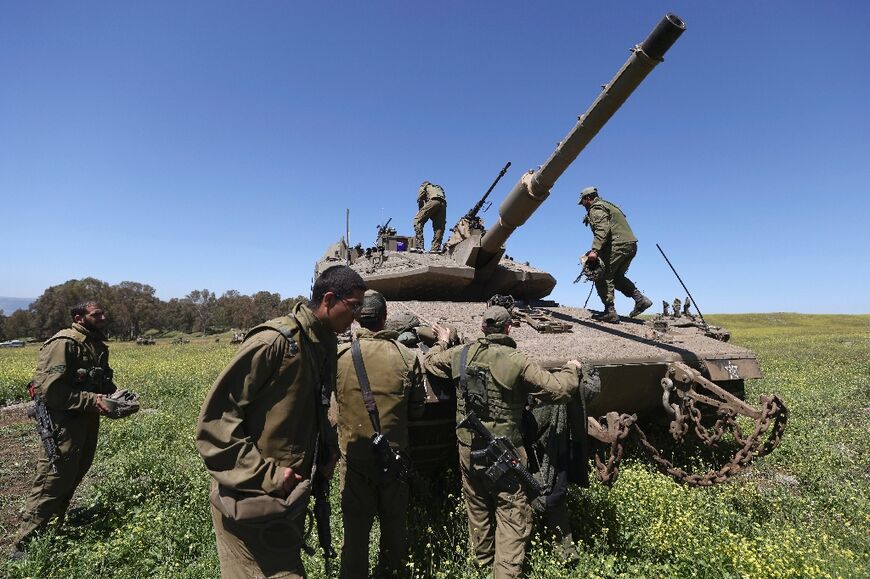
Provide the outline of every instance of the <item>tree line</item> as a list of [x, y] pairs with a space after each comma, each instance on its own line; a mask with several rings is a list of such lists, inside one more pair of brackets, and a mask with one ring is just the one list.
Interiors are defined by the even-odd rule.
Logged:
[[70, 307], [83, 301], [93, 299], [101, 303], [109, 316], [108, 336], [123, 340], [131, 340], [146, 334], [164, 334], [172, 331], [203, 334], [218, 333], [233, 328], [246, 330], [266, 320], [286, 314], [296, 302], [306, 299], [302, 296], [282, 299], [281, 294], [261, 291], [249, 296], [232, 289], [219, 296], [207, 289], [194, 290], [182, 298], [174, 298], [164, 301], [155, 296], [155, 289], [151, 285], [127, 281], [112, 285], [97, 279], [89, 277], [78, 280], [72, 280], [48, 288], [25, 310], [17, 310], [7, 316], [0, 309], [0, 340], [29, 337], [43, 339], [70, 325]]

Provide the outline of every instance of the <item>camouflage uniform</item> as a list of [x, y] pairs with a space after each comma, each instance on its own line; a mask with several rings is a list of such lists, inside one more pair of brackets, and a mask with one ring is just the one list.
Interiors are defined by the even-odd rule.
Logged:
[[[625, 215], [618, 206], [595, 196], [582, 222], [591, 228], [594, 237], [591, 249], [597, 253], [604, 268], [603, 274], [595, 282], [596, 290], [606, 310], [612, 310], [615, 317], [614, 302], [614, 290], [618, 290], [627, 297], [634, 299], [637, 305], [631, 316], [636, 315], [650, 306], [652, 302], [640, 293], [633, 282], [625, 275], [637, 251], [637, 240], [627, 222]], [[594, 189], [587, 188], [584, 192]], [[581, 191], [581, 201], [584, 196]]]
[[45, 401], [54, 425], [54, 435], [60, 457], [56, 464], [57, 472], [52, 472], [47, 457], [40, 457], [37, 463], [37, 473], [26, 501], [25, 513], [15, 543], [22, 545], [54, 516], [63, 517], [69, 505], [74, 492], [91, 466], [95, 452], [99, 429], [99, 409], [96, 404], [99, 395], [112, 393], [117, 389], [112, 380], [113, 373], [108, 363], [108, 350], [101, 332], [89, 329], [75, 322], [71, 328], [60, 331], [43, 344], [40, 350], [34, 384]]
[[[282, 496], [283, 474], [286, 467], [308, 480], [314, 464], [318, 434], [331, 434], [321, 422], [324, 389], [330, 393], [334, 385], [337, 340], [335, 334], [323, 326], [306, 304], [300, 304], [287, 316], [272, 320], [251, 330], [234, 358], [215, 381], [203, 404], [197, 427], [197, 448], [216, 485], [256, 495]], [[223, 578], [272, 577], [303, 577], [305, 573], [300, 554], [303, 543], [305, 509], [298, 510], [283, 518], [262, 523], [238, 522], [225, 516], [212, 504], [211, 508]], [[334, 438], [321, 443], [336, 444]]]
[[[342, 496], [341, 500], [344, 530], [340, 576], [348, 578], [365, 577], [368, 573], [370, 532], [375, 515], [380, 521], [379, 568], [386, 573], [400, 573], [407, 553], [407, 524], [408, 484], [397, 479], [381, 480], [379, 463], [372, 449], [371, 442], [374, 431], [363, 398], [359, 381], [352, 358], [350, 344], [339, 346], [337, 367], [336, 396], [338, 407], [338, 431], [341, 454]], [[408, 445], [408, 417], [421, 415], [426, 394], [419, 362], [414, 353], [396, 341], [397, 333], [392, 331], [373, 331], [361, 327], [357, 333], [364, 364], [379, 416], [381, 431], [394, 448], [406, 454]]]
[[416, 247], [422, 250], [424, 246], [423, 228], [428, 219], [432, 221], [434, 233], [431, 250], [436, 251], [440, 250], [446, 226], [446, 199], [444, 191], [440, 186], [424, 181], [418, 190], [417, 201], [419, 210], [413, 221], [413, 227], [415, 231]]
[[[529, 395], [543, 401], [565, 403], [580, 384], [576, 370], [567, 367], [554, 374], [548, 372], [516, 350], [516, 342], [505, 334], [491, 333], [479, 339], [468, 349], [466, 366], [470, 375], [486, 376], [483, 396], [468, 396], [475, 412], [486, 427], [496, 436], [503, 436], [513, 442], [523, 462], [527, 459], [522, 440], [522, 414]], [[482, 447], [481, 440], [466, 429], [458, 429], [457, 433], [463, 492], [467, 508], [470, 541], [478, 566], [492, 566], [495, 579], [521, 576], [526, 544], [532, 529], [532, 512], [525, 489], [510, 475], [503, 476], [496, 485], [491, 485], [483, 474], [488, 465], [472, 461], [470, 452]], [[426, 356], [424, 366], [426, 371], [437, 377], [452, 379], [457, 388], [457, 423], [465, 417], [467, 402], [460, 385], [462, 345], [447, 349], [445, 343], [439, 342]], [[469, 394], [472, 389], [469, 378]]]

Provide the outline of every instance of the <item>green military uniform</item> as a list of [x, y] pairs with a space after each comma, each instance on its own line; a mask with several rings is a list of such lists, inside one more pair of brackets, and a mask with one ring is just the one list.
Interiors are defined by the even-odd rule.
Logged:
[[417, 200], [419, 210], [413, 221], [413, 226], [415, 231], [416, 247], [422, 250], [424, 246], [423, 228], [426, 222], [431, 220], [433, 227], [433, 240], [431, 250], [436, 251], [440, 250], [446, 226], [446, 199], [444, 191], [440, 186], [424, 181], [418, 191]]
[[604, 274], [595, 282], [597, 293], [605, 305], [614, 303], [614, 289], [631, 298], [637, 287], [625, 275], [630, 264], [637, 252], [637, 240], [627, 222], [625, 215], [618, 206], [598, 197], [592, 204], [583, 222], [592, 229], [594, 237], [591, 249], [597, 252], [605, 268]]
[[[351, 344], [339, 346], [337, 367], [336, 396], [338, 407], [338, 431], [341, 454], [342, 494], [341, 500], [344, 530], [340, 576], [346, 578], [366, 577], [368, 573], [369, 537], [375, 515], [380, 521], [379, 567], [383, 573], [397, 573], [401, 571], [407, 551], [407, 526], [408, 484], [393, 477], [383, 481], [380, 464], [372, 449], [373, 426], [364, 402], [358, 376], [352, 359]], [[394, 448], [405, 454], [408, 446], [408, 417], [421, 415], [426, 395], [420, 363], [413, 352], [396, 341], [397, 333], [392, 331], [373, 331], [361, 327], [356, 333], [368, 379], [380, 420], [381, 432]]]
[[[251, 330], [236, 355], [215, 381], [203, 404], [197, 428], [197, 448], [216, 485], [254, 495], [282, 496], [283, 473], [287, 466], [307, 480], [312, 472], [319, 432], [329, 434], [322, 421], [322, 407], [334, 385], [337, 340], [334, 333], [323, 326], [306, 305], [299, 303], [288, 316], [269, 321]], [[223, 578], [272, 577], [301, 577], [305, 575], [300, 555], [303, 539], [305, 509], [295, 511], [286, 517], [257, 523], [236, 521], [223, 515], [212, 503], [212, 514]]]
[[[602, 274], [595, 282], [596, 290], [606, 310], [612, 311], [613, 321], [617, 321], [614, 305], [614, 290], [618, 290], [626, 296], [635, 300], [636, 306], [630, 315], [635, 316], [650, 306], [652, 302], [641, 293], [626, 275], [628, 269], [637, 252], [637, 240], [628, 223], [625, 215], [619, 206], [596, 196], [589, 207], [582, 223], [591, 227], [594, 237], [591, 249], [597, 253], [604, 269]], [[581, 202], [585, 193], [598, 192], [593, 188], [586, 188], [581, 193]]]
[[60, 331], [43, 344], [40, 350], [34, 384], [39, 394], [44, 399], [54, 426], [54, 437], [58, 447], [59, 459], [56, 463], [57, 472], [52, 472], [47, 456], [37, 461], [37, 473], [27, 499], [23, 521], [16, 538], [16, 544], [23, 544], [53, 516], [63, 517], [75, 490], [91, 466], [96, 449], [99, 427], [98, 396], [115, 392], [105, 338], [99, 331], [86, 329], [82, 324], [74, 323], [71, 328]]
[[[452, 379], [457, 386], [457, 423], [464, 418], [469, 404], [486, 427], [496, 436], [503, 436], [513, 442], [522, 460], [526, 457], [522, 444], [522, 412], [530, 395], [543, 401], [565, 403], [579, 386], [577, 371], [567, 366], [555, 374], [548, 372], [516, 350], [516, 343], [506, 334], [491, 333], [479, 339], [468, 348], [466, 365], [468, 376], [484, 377], [485, 387], [477, 386], [472, 393], [473, 380], [469, 379], [468, 394], [462, 393], [460, 384], [462, 345], [448, 349], [441, 341], [428, 352], [424, 364], [425, 370], [437, 377]], [[482, 448], [481, 440], [466, 429], [459, 429], [457, 433], [463, 490], [469, 521], [470, 541], [478, 566], [492, 566], [495, 579], [521, 576], [526, 546], [532, 527], [532, 513], [525, 490], [512, 475], [503, 476], [496, 485], [490, 484], [483, 473], [489, 465], [471, 461], [471, 451]], [[499, 308], [509, 318], [506, 309]]]

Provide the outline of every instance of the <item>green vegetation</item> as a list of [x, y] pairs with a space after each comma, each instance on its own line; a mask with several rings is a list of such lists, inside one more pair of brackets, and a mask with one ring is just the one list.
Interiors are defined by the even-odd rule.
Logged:
[[[548, 540], [536, 535], [530, 549], [531, 577], [870, 577], [870, 404], [870, 316], [807, 316], [790, 313], [737, 316], [710, 316], [710, 321], [731, 329], [734, 341], [759, 353], [766, 378], [747, 384], [747, 398], [753, 403], [761, 393], [777, 392], [790, 408], [790, 422], [781, 447], [729, 483], [706, 489], [683, 488], [639, 461], [629, 460], [612, 490], [594, 483], [590, 489], [573, 489], [569, 503], [577, 537], [581, 539], [581, 562], [573, 571], [561, 567]], [[105, 421], [96, 462], [65, 525], [40, 538], [23, 564], [0, 564], [0, 577], [216, 577], [217, 561], [207, 501], [208, 478], [193, 447], [194, 424], [204, 392], [235, 350], [223, 340], [174, 347], [162, 341], [155, 346], [113, 345], [112, 356], [119, 383], [141, 393], [146, 409], [126, 421]], [[418, 577], [479, 577], [468, 567], [462, 503], [455, 493], [433, 506], [436, 513], [417, 511], [414, 515], [412, 563]], [[0, 351], [0, 400], [21, 400], [35, 362], [36, 347]], [[323, 577], [321, 561], [318, 555], [305, 560], [311, 577]], [[0, 439], [20, 435], [29, 425], [0, 426]], [[340, 516], [333, 496], [335, 540], [340, 543]], [[21, 439], [35, 450], [38, 443], [33, 434]], [[0, 533], [6, 543], [15, 529], [3, 528]], [[22, 500], [0, 508], [21, 508]]]

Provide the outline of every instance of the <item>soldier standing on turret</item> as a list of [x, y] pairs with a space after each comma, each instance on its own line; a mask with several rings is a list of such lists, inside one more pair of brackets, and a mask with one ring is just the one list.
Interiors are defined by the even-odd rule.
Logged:
[[422, 251], [424, 247], [423, 229], [426, 222], [431, 219], [434, 235], [430, 252], [441, 252], [441, 245], [446, 226], [446, 197], [442, 187], [424, 180], [418, 190], [417, 201], [419, 210], [413, 221], [416, 241], [415, 245], [417, 250]]
[[592, 261], [599, 260], [604, 272], [595, 282], [597, 292], [605, 308], [605, 313], [601, 320], [612, 323], [618, 323], [619, 319], [614, 303], [614, 289], [635, 300], [635, 306], [629, 315], [633, 318], [652, 306], [652, 301], [639, 291], [631, 280], [626, 277], [626, 273], [637, 252], [637, 240], [628, 224], [624, 212], [616, 205], [600, 198], [596, 187], [587, 187], [581, 191], [578, 203], [584, 206], [588, 212], [582, 223], [591, 227], [594, 237], [591, 250], [585, 254]]

